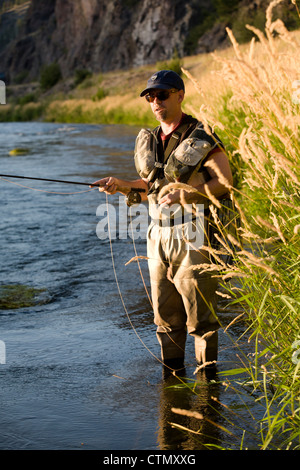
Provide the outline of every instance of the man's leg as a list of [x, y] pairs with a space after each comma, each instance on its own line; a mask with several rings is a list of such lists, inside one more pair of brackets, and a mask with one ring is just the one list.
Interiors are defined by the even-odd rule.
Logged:
[[157, 326], [157, 337], [161, 347], [161, 354], [162, 360], [177, 358], [184, 358], [185, 345], [186, 339], [186, 316], [182, 300], [173, 283], [166, 278], [166, 272], [163, 274], [166, 270], [165, 266], [160, 266], [159, 264], [152, 261], [150, 269], [152, 299], [154, 314], [154, 322]]
[[180, 259], [177, 257], [177, 268], [174, 274], [173, 280], [176, 288], [182, 299], [187, 317], [187, 332], [195, 338], [195, 354], [198, 365], [208, 362], [212, 362], [217, 360], [218, 348], [218, 335], [217, 331], [219, 323], [215, 313], [216, 309], [216, 291], [218, 283], [218, 278], [214, 275], [217, 273], [208, 271], [203, 272], [201, 266], [209, 264], [210, 260], [205, 250], [198, 250], [190, 249], [189, 245], [184, 246], [184, 242], [182, 242], [180, 254]]
[[169, 275], [170, 270], [170, 266], [164, 257], [164, 251], [159, 236], [161, 230], [156, 230], [154, 235], [148, 237], [148, 245], [147, 249], [148, 263], [150, 275], [152, 300], [154, 313], [154, 322], [157, 326], [157, 336], [161, 349], [161, 357], [164, 362], [176, 359], [183, 361], [184, 357], [186, 337], [186, 316], [183, 301]]

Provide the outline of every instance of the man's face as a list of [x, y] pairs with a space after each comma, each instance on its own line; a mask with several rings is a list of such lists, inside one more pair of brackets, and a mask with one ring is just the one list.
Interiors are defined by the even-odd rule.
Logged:
[[152, 111], [159, 122], [170, 122], [177, 117], [178, 113], [181, 112], [181, 103], [183, 100], [184, 94], [183, 90], [168, 90], [154, 89], [149, 92], [152, 101], [150, 103]]

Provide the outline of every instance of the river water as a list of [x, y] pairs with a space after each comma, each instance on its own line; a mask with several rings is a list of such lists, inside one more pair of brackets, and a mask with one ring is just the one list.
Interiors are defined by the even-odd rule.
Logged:
[[[79, 449], [150, 450], [200, 450], [207, 441], [206, 435], [213, 436], [214, 442], [230, 446], [231, 438], [218, 427], [205, 423], [201, 435], [187, 434], [171, 426], [172, 421], [199, 431], [201, 425], [197, 419], [178, 416], [171, 411], [172, 407], [196, 410], [222, 425], [224, 419], [216, 401], [212, 402], [211, 395], [230, 405], [232, 398], [215, 379], [193, 375], [195, 367], [192, 341], [187, 344], [185, 376], [192, 381], [197, 379], [200, 386], [196, 394], [179, 386], [180, 381], [173, 377], [166, 377], [159, 361], [159, 349], [152, 320], [152, 309], [136, 262], [125, 265], [136, 253], [146, 255], [145, 239], [137, 239], [135, 245], [130, 237], [115, 240], [99, 239], [96, 233], [100, 209], [106, 205], [106, 197], [97, 190], [90, 191], [89, 187], [11, 179], [11, 183], [0, 179], [1, 195], [1, 274], [0, 285], [26, 286], [41, 291], [33, 305], [0, 310], [0, 340], [5, 349], [5, 358], [0, 365], [1, 398], [0, 419], [0, 449], [73, 450]], [[136, 178], [132, 155], [137, 129], [123, 126], [80, 125], [40, 123], [2, 123], [0, 129], [1, 149], [0, 156], [0, 173], [89, 182], [114, 173], [125, 178]], [[235, 355], [233, 346], [226, 335], [220, 332], [220, 370], [225, 369]], [[221, 313], [222, 321], [231, 322], [239, 312], [228, 309]], [[9, 155], [9, 151], [18, 147], [27, 148], [28, 152], [21, 155]], [[148, 288], [147, 265], [141, 261], [141, 270]], [[110, 201], [116, 208], [119, 204], [119, 196], [111, 196]], [[233, 335], [241, 334], [237, 326], [233, 326]], [[113, 251], [115, 273], [112, 264], [111, 247]]]

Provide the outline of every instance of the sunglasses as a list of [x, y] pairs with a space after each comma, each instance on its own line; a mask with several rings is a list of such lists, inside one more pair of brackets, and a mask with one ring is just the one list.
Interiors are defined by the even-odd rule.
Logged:
[[154, 92], [154, 91], [149, 93], [145, 96], [146, 100], [151, 103], [154, 102], [155, 98], [156, 98], [160, 101], [164, 101], [168, 99], [171, 93], [175, 93], [179, 91], [177, 90], [162, 90], [160, 91]]

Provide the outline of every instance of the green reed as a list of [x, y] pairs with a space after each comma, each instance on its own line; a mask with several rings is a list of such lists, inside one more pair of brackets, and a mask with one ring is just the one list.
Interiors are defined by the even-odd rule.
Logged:
[[[232, 199], [240, 216], [241, 226], [234, 235], [219, 227], [223, 242], [222, 249], [233, 254], [233, 262], [225, 268], [221, 265], [219, 269], [220, 284], [229, 297], [228, 305], [240, 304], [245, 331], [242, 336], [252, 347], [252, 354], [243, 353], [243, 344], [232, 340], [238, 350], [239, 366], [219, 373], [219, 378], [230, 394], [234, 394], [243, 405], [243, 416], [246, 409], [249, 414], [249, 421], [243, 425], [242, 418], [228, 426], [228, 431], [236, 428], [237, 422], [242, 425], [235, 441], [221, 448], [246, 448], [292, 450], [300, 448], [300, 330], [299, 322], [300, 306], [299, 274], [300, 232], [300, 124], [298, 95], [294, 89], [300, 67], [298, 50], [299, 46], [280, 20], [272, 21], [273, 8], [282, 0], [272, 1], [266, 12], [266, 28], [265, 35], [249, 26], [259, 41], [252, 40], [248, 50], [242, 50], [229, 29], [228, 33], [235, 51], [235, 57], [227, 59], [216, 55], [215, 59], [222, 68], [222, 77], [228, 81], [228, 95], [220, 100], [220, 113], [207, 109], [198, 113], [199, 117], [213, 126], [226, 142], [228, 147], [228, 155], [235, 169], [236, 187], [231, 189]], [[230, 325], [221, 325], [226, 334], [230, 335]], [[209, 447], [218, 447], [212, 442]]]

